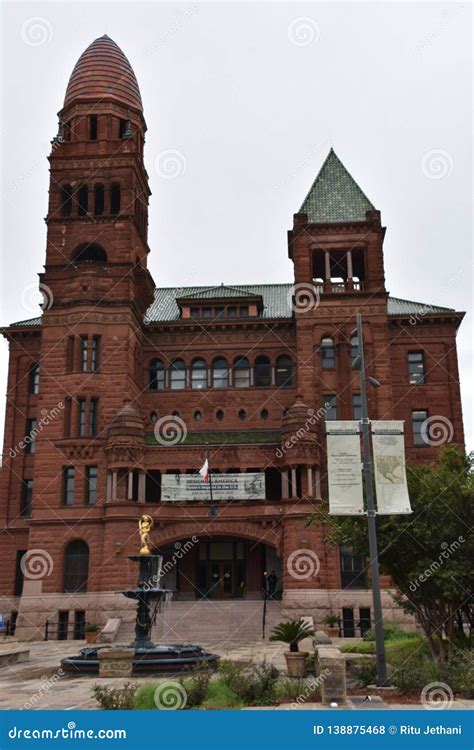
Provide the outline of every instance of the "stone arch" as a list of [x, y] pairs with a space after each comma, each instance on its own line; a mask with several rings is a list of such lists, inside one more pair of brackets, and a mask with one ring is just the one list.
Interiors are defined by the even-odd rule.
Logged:
[[283, 549], [282, 529], [270, 527], [264, 528], [261, 524], [242, 521], [236, 522], [229, 519], [221, 520], [217, 517], [212, 522], [212, 533], [206, 528], [203, 533], [199, 528], [199, 523], [175, 523], [167, 525], [165, 529], [159, 529], [155, 527], [153, 534], [153, 540], [157, 547], [162, 547], [183, 539], [191, 539], [195, 536], [199, 541], [209, 540], [215, 537], [227, 537], [240, 538], [262, 543], [275, 547], [278, 555], [281, 556]]

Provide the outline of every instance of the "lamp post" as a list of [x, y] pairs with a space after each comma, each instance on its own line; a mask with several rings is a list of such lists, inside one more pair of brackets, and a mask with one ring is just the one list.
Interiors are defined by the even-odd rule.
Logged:
[[362, 326], [362, 317], [359, 312], [356, 317], [357, 329], [358, 353], [352, 364], [353, 368], [359, 370], [360, 391], [361, 401], [363, 452], [363, 469], [366, 496], [369, 546], [372, 586], [377, 674], [376, 683], [379, 687], [388, 685], [382, 611], [376, 530], [376, 513], [374, 505], [374, 494], [372, 470], [372, 456], [370, 436], [370, 421], [368, 415], [367, 392], [367, 380], [375, 387], [379, 387], [380, 383], [372, 377], [366, 378], [364, 348]]

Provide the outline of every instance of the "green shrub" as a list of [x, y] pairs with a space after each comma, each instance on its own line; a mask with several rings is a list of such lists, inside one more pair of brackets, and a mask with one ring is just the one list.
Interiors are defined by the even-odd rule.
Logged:
[[244, 666], [232, 662], [224, 661], [220, 665], [220, 675], [223, 682], [245, 705], [266, 705], [274, 703], [276, 684], [279, 677], [279, 672], [273, 665], [269, 665], [264, 662], [258, 665]]
[[364, 687], [375, 683], [377, 672], [376, 662], [374, 660], [366, 661], [361, 663], [354, 667], [354, 673], [357, 679]]
[[296, 702], [300, 703], [309, 702], [319, 702], [321, 697], [320, 694], [320, 689], [316, 681], [316, 677], [306, 679], [283, 678], [278, 681], [275, 688], [275, 697], [284, 702]]
[[206, 700], [205, 700], [202, 707], [209, 709], [238, 709], [242, 707], [242, 702], [238, 697], [223, 680], [221, 677], [210, 681], [208, 688]]
[[428, 657], [420, 657], [422, 658], [408, 660], [396, 668], [391, 671], [389, 676], [392, 683], [397, 686], [400, 691], [406, 693], [421, 693], [422, 689], [429, 683], [437, 680], [437, 668], [433, 661]]
[[130, 710], [134, 708], [134, 700], [138, 685], [127, 682], [122, 687], [115, 687], [96, 685], [93, 686], [93, 694], [101, 709], [108, 710]]
[[[384, 641], [390, 641], [404, 639], [414, 637], [419, 637], [415, 631], [411, 631], [405, 630], [396, 625], [387, 625], [383, 628], [384, 632]], [[363, 635], [363, 640], [367, 642], [375, 642], [375, 631], [371, 628]]]
[[341, 652], [346, 653], [371, 654], [375, 654], [375, 643], [370, 641], [367, 642], [359, 640], [352, 643], [342, 644], [340, 647]]
[[471, 699], [474, 698], [474, 651], [469, 649], [455, 649], [451, 655], [448, 664], [444, 665], [440, 668], [440, 679], [445, 682], [450, 686], [454, 693], [459, 693], [465, 698]]
[[427, 640], [418, 635], [415, 637], [410, 637], [393, 641], [386, 642], [386, 652], [387, 660], [394, 668], [406, 662], [408, 662], [426, 657], [429, 657], [429, 649]]
[[138, 710], [156, 710], [157, 708], [154, 698], [158, 683], [154, 682], [142, 684], [138, 689], [135, 695], [134, 708]]
[[208, 689], [211, 676], [209, 672], [198, 671], [189, 678], [178, 680], [183, 687], [187, 695], [186, 704], [186, 708], [193, 708], [202, 705], [206, 698], [208, 693]]

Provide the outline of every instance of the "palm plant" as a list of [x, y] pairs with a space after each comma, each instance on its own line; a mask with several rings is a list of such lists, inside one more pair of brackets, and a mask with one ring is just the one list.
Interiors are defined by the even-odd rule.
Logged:
[[306, 623], [301, 619], [289, 622], [281, 623], [273, 628], [270, 638], [271, 641], [280, 641], [289, 644], [289, 648], [290, 652], [298, 652], [299, 650], [298, 644], [306, 638], [314, 636], [315, 633], [312, 627]]

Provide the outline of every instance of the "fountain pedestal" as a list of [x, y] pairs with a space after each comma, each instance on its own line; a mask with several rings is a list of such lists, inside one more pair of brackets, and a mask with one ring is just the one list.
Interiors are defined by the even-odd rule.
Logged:
[[[171, 591], [161, 588], [159, 584], [162, 577], [163, 556], [157, 554], [128, 555], [128, 559], [139, 563], [139, 577], [136, 587], [118, 591], [127, 598], [137, 600], [137, 609], [135, 627], [135, 641], [121, 648], [133, 650], [132, 674], [186, 671], [197, 667], [208, 668], [217, 668], [218, 656], [205, 651], [199, 646], [191, 644], [171, 645], [155, 645], [151, 639], [151, 632], [159, 606]], [[120, 645], [115, 644], [111, 646], [81, 648], [79, 656], [61, 659], [61, 666], [67, 673], [82, 674], [99, 674], [99, 665], [104, 649], [120, 650]], [[154, 606], [153, 612], [149, 611]]]

